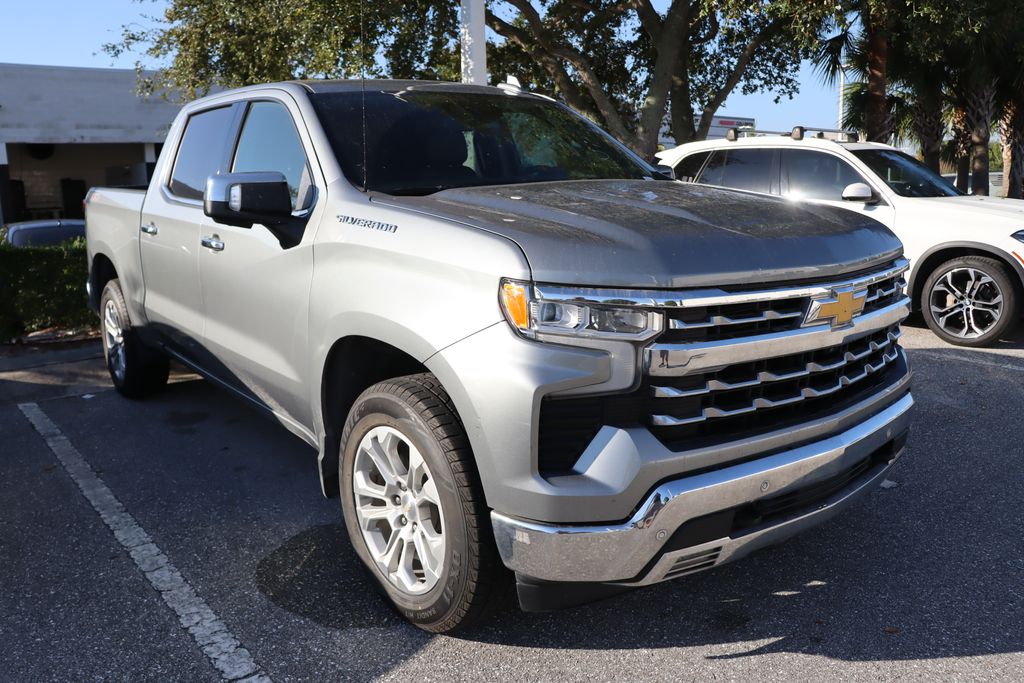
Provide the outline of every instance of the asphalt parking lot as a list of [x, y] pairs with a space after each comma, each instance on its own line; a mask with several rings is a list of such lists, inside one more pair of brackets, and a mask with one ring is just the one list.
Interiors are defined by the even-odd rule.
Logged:
[[577, 609], [549, 614], [522, 614], [511, 603], [486, 625], [462, 637], [431, 636], [403, 623], [375, 592], [344, 537], [338, 502], [319, 497], [312, 449], [208, 383], [181, 373], [159, 398], [131, 403], [110, 390], [96, 345], [0, 357], [0, 679], [23, 681], [76, 680], [570, 680], [895, 680], [1019, 680], [1024, 666], [1024, 449], [1020, 432], [1024, 410], [1024, 335], [995, 349], [967, 350], [946, 346], [924, 329], [909, 327], [904, 338], [915, 374], [915, 413], [909, 451], [890, 475], [890, 481], [841, 518], [742, 562]]

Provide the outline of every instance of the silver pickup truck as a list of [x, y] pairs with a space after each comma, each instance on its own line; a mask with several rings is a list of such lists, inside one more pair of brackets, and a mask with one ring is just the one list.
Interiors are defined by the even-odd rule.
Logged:
[[478, 617], [508, 569], [514, 571], [521, 605], [530, 611], [562, 607], [717, 566], [820, 523], [875, 486], [904, 450], [912, 402], [906, 358], [897, 341], [908, 310], [901, 245], [885, 227], [850, 211], [673, 182], [580, 116], [553, 100], [514, 88], [416, 82], [284, 82], [221, 93], [184, 106], [169, 133], [148, 191], [93, 189], [87, 199], [90, 300], [101, 319], [106, 362], [117, 390], [134, 399], [161, 388], [172, 357], [256, 405], [317, 450], [321, 490], [339, 497], [354, 550], [405, 618], [435, 633], [455, 629]]

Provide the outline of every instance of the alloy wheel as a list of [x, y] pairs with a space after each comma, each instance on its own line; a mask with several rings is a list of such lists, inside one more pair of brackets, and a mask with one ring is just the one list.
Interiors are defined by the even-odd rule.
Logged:
[[936, 280], [929, 295], [930, 312], [938, 326], [951, 335], [963, 339], [976, 339], [984, 335], [998, 323], [1004, 313], [1003, 294], [995, 280], [983, 271], [969, 267], [958, 267], [947, 272]]
[[435, 480], [419, 450], [398, 430], [387, 426], [379, 426], [370, 430], [361, 440], [355, 454], [352, 482], [357, 520], [365, 543], [377, 568], [392, 585], [411, 595], [424, 594], [436, 585], [443, 571], [446, 543], [443, 514]]
[[106, 348], [109, 367], [118, 380], [123, 380], [125, 376], [126, 364], [124, 335], [119, 313], [113, 300], [108, 300], [105, 305], [103, 322], [104, 344]]

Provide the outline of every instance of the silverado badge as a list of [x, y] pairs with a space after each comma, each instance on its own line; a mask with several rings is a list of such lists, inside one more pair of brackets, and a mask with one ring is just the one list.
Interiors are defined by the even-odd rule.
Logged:
[[842, 290], [832, 289], [832, 298], [824, 298], [812, 299], [804, 322], [805, 326], [829, 322], [832, 328], [838, 328], [850, 324], [855, 316], [860, 314], [864, 309], [867, 296], [867, 290], [857, 290], [849, 289]]

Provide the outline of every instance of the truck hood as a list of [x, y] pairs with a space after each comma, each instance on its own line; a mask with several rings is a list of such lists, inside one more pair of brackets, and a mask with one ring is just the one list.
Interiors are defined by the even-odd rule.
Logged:
[[745, 285], [842, 275], [893, 259], [902, 252], [902, 244], [879, 222], [835, 207], [805, 205], [762, 195], [674, 182], [635, 180], [569, 181], [454, 189], [423, 197], [386, 197], [376, 201], [475, 226], [515, 241], [525, 253], [536, 281], [601, 287], [670, 288]]

